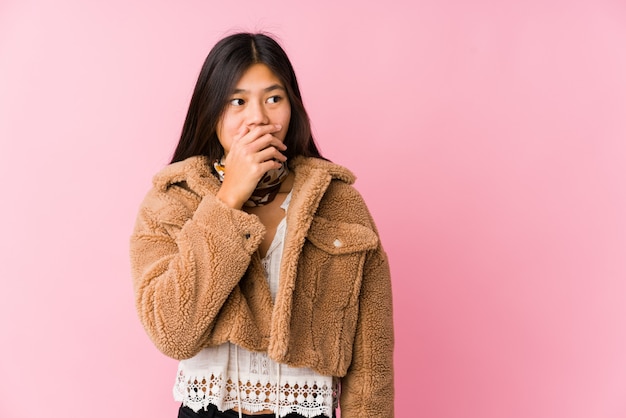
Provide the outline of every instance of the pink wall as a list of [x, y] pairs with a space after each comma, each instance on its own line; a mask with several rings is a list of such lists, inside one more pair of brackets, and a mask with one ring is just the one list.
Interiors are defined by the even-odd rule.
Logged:
[[622, 1], [497, 0], [339, 1], [238, 1], [155, 1], [3, 0], [0, 4], [0, 173], [3, 180], [0, 315], [0, 417], [83, 416], [78, 410], [91, 408], [90, 417], [174, 417], [177, 406], [169, 394], [176, 364], [154, 350], [135, 317], [127, 254], [127, 242], [138, 204], [149, 186], [150, 178], [168, 159], [177, 139], [195, 78], [207, 51], [229, 29], [265, 29], [278, 35], [294, 62], [319, 143], [328, 157], [353, 169], [359, 178], [358, 186], [370, 204], [392, 261], [397, 335], [397, 409], [399, 417], [461, 418], [623, 418], [626, 414], [626, 8]]

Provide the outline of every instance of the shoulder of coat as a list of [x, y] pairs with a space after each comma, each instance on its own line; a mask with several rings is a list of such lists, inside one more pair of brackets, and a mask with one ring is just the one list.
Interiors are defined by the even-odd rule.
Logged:
[[327, 160], [311, 157], [303, 157], [299, 156], [294, 158], [290, 164], [290, 168], [300, 172], [308, 177], [311, 174], [315, 172], [322, 172], [330, 175], [332, 179], [339, 180], [351, 185], [356, 181], [356, 177], [350, 170], [345, 167]]
[[153, 177], [153, 186], [159, 191], [164, 192], [171, 186], [178, 183], [186, 183], [191, 184], [198, 183], [201, 178], [212, 176], [210, 167], [207, 158], [203, 156], [195, 156], [184, 160], [170, 164], [164, 168]]

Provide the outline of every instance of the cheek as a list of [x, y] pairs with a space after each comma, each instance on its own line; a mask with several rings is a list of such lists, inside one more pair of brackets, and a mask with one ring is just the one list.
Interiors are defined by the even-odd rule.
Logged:
[[218, 139], [220, 143], [226, 152], [228, 152], [234, 136], [238, 133], [240, 125], [236, 119], [227, 115], [220, 120], [217, 127], [217, 132]]
[[231, 137], [237, 133], [241, 125], [241, 121], [234, 117], [227, 117], [222, 120], [221, 125], [221, 131], [226, 137]]

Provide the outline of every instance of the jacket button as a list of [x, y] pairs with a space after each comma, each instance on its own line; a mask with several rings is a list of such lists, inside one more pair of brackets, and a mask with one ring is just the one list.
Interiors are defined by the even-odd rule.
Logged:
[[343, 245], [341, 241], [338, 239], [336, 239], [333, 243], [334, 246], [338, 248], [342, 246]]

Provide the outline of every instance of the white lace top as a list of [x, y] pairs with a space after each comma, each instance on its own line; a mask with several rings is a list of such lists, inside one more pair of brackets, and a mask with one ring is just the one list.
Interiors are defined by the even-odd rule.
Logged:
[[[256, 412], [268, 409], [274, 411], [276, 415], [282, 417], [293, 412], [309, 417], [321, 415], [331, 416], [337, 405], [338, 380], [330, 376], [319, 375], [309, 368], [294, 368], [275, 362], [268, 357], [266, 353], [252, 352], [230, 343], [226, 343], [219, 346], [206, 348], [190, 359], [180, 361], [175, 385], [173, 390], [175, 399], [196, 412], [212, 404], [222, 411], [238, 407], [247, 411]], [[275, 299], [278, 289], [280, 263], [282, 259], [283, 246], [287, 225], [284, 217], [278, 227], [270, 248], [262, 261], [268, 278], [272, 298]], [[286, 211], [291, 199], [291, 192], [280, 207]], [[277, 387], [279, 395], [277, 399]]]

